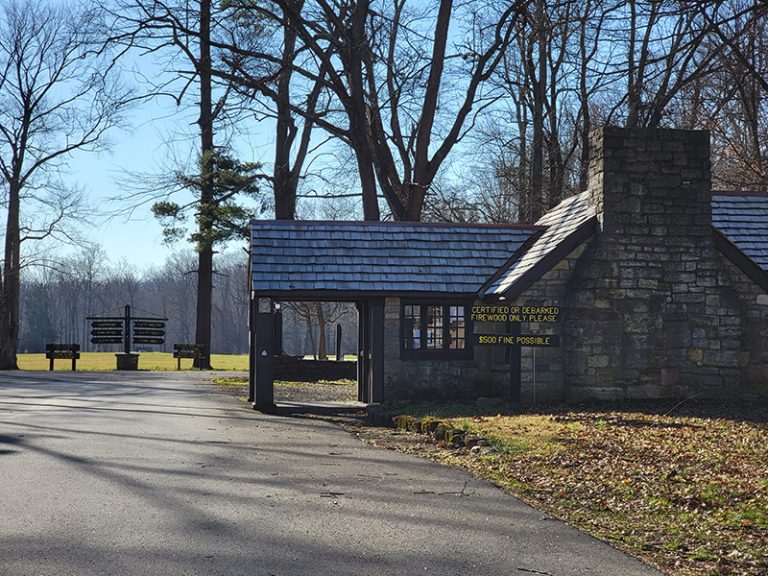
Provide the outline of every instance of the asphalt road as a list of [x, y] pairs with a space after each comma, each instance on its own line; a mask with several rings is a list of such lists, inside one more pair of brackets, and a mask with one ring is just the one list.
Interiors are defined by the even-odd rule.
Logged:
[[651, 575], [659, 573], [620, 552], [534, 510], [488, 484], [424, 460], [368, 446], [332, 424], [306, 418], [271, 416], [256, 413], [232, 397], [195, 382], [197, 375], [165, 373], [110, 374], [0, 373], [0, 572], [3, 576], [178, 575], [417, 575]]

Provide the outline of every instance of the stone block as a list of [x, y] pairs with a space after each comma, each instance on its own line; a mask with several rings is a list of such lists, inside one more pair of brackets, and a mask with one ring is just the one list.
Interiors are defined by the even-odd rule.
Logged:
[[693, 362], [697, 363], [702, 362], [704, 355], [704, 351], [699, 348], [689, 348], [687, 354], [688, 359]]
[[595, 355], [589, 357], [587, 361], [587, 366], [591, 368], [604, 368], [609, 365], [610, 359], [608, 355]]

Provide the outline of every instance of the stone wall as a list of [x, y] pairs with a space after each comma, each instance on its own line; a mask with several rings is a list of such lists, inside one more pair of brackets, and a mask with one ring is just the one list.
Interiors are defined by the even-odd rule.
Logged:
[[[561, 347], [540, 348], [522, 347], [521, 377], [521, 400], [526, 404], [549, 401], [562, 401], [565, 397], [564, 362], [564, 353], [567, 343], [561, 339]], [[521, 329], [523, 333], [562, 335], [563, 322], [567, 317], [568, 311], [564, 306], [568, 287], [580, 257], [586, 249], [586, 244], [582, 244], [550, 270], [521, 296], [515, 299], [503, 302], [513, 306], [556, 306], [561, 308], [560, 323], [556, 324], [530, 323], [523, 323]], [[483, 370], [490, 368], [490, 375], [496, 389], [503, 392], [502, 396], [508, 395], [510, 386], [509, 363], [504, 346], [475, 347], [475, 355]], [[504, 332], [504, 325], [475, 323], [475, 331], [482, 333]]]
[[765, 387], [766, 313], [758, 288], [716, 250], [712, 241], [709, 133], [671, 130], [605, 128], [593, 134], [590, 167], [590, 202], [596, 209], [601, 228], [578, 263], [565, 305], [568, 312], [563, 334], [569, 345], [564, 365], [568, 399], [681, 397], [691, 395], [728, 396]]
[[[544, 275], [511, 305], [560, 306], [560, 325], [523, 325], [522, 332], [561, 334], [561, 348], [524, 348], [522, 364], [522, 402], [598, 399], [768, 396], [768, 294], [714, 247], [711, 224], [711, 189], [708, 133], [672, 130], [603, 128], [593, 135], [590, 165], [589, 196], [599, 221], [597, 233]], [[471, 360], [401, 360], [400, 355], [400, 300], [388, 297], [385, 307], [385, 399], [465, 400], [483, 396], [507, 397], [510, 391], [509, 360], [503, 347], [475, 346]], [[504, 332], [504, 325], [475, 323], [476, 333]]]
[[400, 355], [400, 298], [387, 298], [385, 302], [385, 322], [384, 363], [385, 385], [384, 396], [385, 400], [433, 400], [456, 401], [473, 399], [482, 396], [498, 396], [500, 391], [494, 390], [489, 370], [481, 367], [479, 363], [473, 359], [459, 360], [401, 360]]
[[[713, 314], [719, 307], [734, 311], [731, 316], [721, 316], [722, 324], [718, 326], [718, 338], [722, 337], [719, 349], [711, 347], [709, 351], [702, 348], [690, 350], [692, 355], [701, 356], [700, 365], [702, 369], [715, 373], [709, 380], [711, 385], [717, 386], [720, 379], [727, 379], [730, 390], [743, 397], [756, 396], [768, 396], [768, 294], [723, 255], [718, 255], [721, 265], [718, 275], [718, 285], [724, 287], [720, 297], [710, 297], [708, 304], [708, 313]], [[735, 370], [733, 364], [738, 364]]]
[[[400, 299], [388, 298], [385, 305], [385, 398], [428, 400], [454, 400], [487, 397], [507, 398], [510, 394], [510, 368], [505, 346], [474, 346], [472, 360], [401, 360], [400, 355]], [[521, 377], [522, 383], [522, 401], [527, 404], [546, 401], [562, 401], [565, 395], [563, 347], [555, 348], [523, 348]], [[541, 306], [562, 306], [568, 286], [579, 258], [586, 248], [583, 244], [549, 271], [521, 297], [508, 303], [512, 305]], [[529, 323], [522, 326], [524, 333], [561, 334], [561, 324], [554, 325]], [[495, 333], [506, 331], [503, 324], [475, 322], [473, 329], [475, 333]], [[563, 317], [567, 316], [567, 310], [562, 310]]]

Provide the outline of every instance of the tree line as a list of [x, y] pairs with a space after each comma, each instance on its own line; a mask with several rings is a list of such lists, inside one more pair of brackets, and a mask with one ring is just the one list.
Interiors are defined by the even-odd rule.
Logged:
[[[20, 352], [43, 352], [47, 343], [56, 342], [79, 343], [84, 351], [121, 351], [120, 345], [90, 345], [90, 316], [123, 316], [124, 305], [131, 305], [133, 315], [168, 317], [164, 346], [147, 348], [152, 350], [171, 351], [174, 343], [194, 343], [196, 275], [196, 255], [190, 251], [175, 253], [159, 267], [141, 271], [124, 262], [113, 265], [99, 248], [91, 248], [64, 259], [55, 266], [37, 267], [25, 274], [21, 296], [22, 327], [19, 345]], [[220, 259], [216, 269], [213, 305], [215, 310], [212, 332], [215, 351], [239, 354], [248, 353], [248, 318], [247, 255], [229, 255]]]
[[[717, 188], [757, 189], [766, 186], [768, 59], [767, 5], [749, 0], [504, 0], [218, 0], [104, 0], [66, 3], [37, 0], [0, 0], [0, 181], [5, 222], [0, 289], [0, 368], [14, 367], [20, 320], [21, 269], [36, 263], [35, 240], [75, 242], [83, 201], [82, 190], [64, 184], [69, 157], [106, 146], [105, 134], [125, 124], [125, 111], [152, 99], [169, 98], [179, 107], [196, 111], [196, 136], [185, 144], [196, 161], [139, 179], [140, 185], [117, 194], [129, 210], [149, 209], [165, 224], [168, 239], [186, 238], [194, 247], [195, 341], [210, 346], [216, 321], [214, 255], [222, 244], [244, 236], [249, 219], [264, 214], [287, 220], [315, 214], [370, 219], [532, 222], [564, 197], [586, 187], [589, 134], [597, 126], [704, 128], [712, 132], [713, 177]], [[236, 154], [241, 131], [254, 130], [271, 143], [271, 159], [262, 164]]]
[[[99, 248], [89, 248], [64, 259], [56, 267], [37, 267], [25, 274], [22, 284], [20, 309], [21, 321], [19, 351], [23, 353], [42, 353], [48, 343], [59, 342], [79, 343], [83, 351], [121, 351], [121, 345], [90, 344], [91, 328], [89, 316], [122, 316], [125, 304], [130, 305], [134, 315], [166, 317], [165, 345], [144, 347], [148, 350], [171, 352], [175, 343], [192, 343], [195, 335], [196, 255], [191, 250], [174, 253], [160, 266], [140, 271], [125, 262], [112, 264]], [[283, 353], [294, 355], [311, 355], [323, 359], [335, 353], [336, 323], [343, 325], [343, 353], [352, 354], [356, 347], [356, 317], [353, 305], [338, 303], [285, 303], [281, 310], [283, 321]], [[214, 273], [212, 329], [212, 352], [223, 354], [248, 354], [248, 302], [247, 255], [234, 253], [219, 258]]]

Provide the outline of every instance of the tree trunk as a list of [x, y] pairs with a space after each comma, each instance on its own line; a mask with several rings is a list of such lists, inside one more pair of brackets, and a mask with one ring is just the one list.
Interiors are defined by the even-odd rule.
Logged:
[[[315, 344], [315, 340], [313, 330], [313, 326], [311, 317], [311, 313], [309, 308], [307, 305], [307, 315], [305, 318], [305, 322], [307, 330], [307, 337], [310, 343], [310, 346], [312, 353], [314, 359], [317, 359]], [[303, 349], [306, 350], [306, 348]]]
[[426, 195], [435, 175], [431, 172], [430, 152], [431, 137], [433, 132], [441, 87], [452, 7], [452, 0], [441, 0], [436, 23], [430, 70], [417, 131], [413, 172], [413, 182], [409, 187], [406, 207], [405, 220], [420, 221]]
[[201, 137], [201, 179], [200, 202], [199, 231], [201, 235], [198, 263], [197, 307], [196, 328], [196, 343], [204, 346], [204, 355], [195, 361], [195, 368], [210, 369], [212, 296], [213, 280], [213, 250], [210, 232], [212, 224], [211, 212], [214, 198], [213, 189], [213, 128], [210, 36], [211, 0], [200, 0], [200, 58], [199, 63], [200, 91], [200, 113], [199, 122]]
[[350, 141], [356, 157], [361, 185], [364, 220], [380, 220], [376, 179], [372, 146], [368, 136], [368, 108], [366, 102], [365, 86], [363, 78], [363, 51], [368, 46], [365, 31], [366, 20], [369, 14], [370, 0], [363, 0], [355, 4], [352, 16], [352, 24], [349, 31], [350, 37], [348, 41], [349, 48], [345, 67], [348, 71], [349, 87], [349, 102], [348, 106]]
[[[280, 72], [277, 85], [277, 97], [275, 101], [277, 111], [276, 126], [275, 160], [273, 172], [273, 183], [276, 219], [287, 219], [291, 220], [295, 218], [297, 183], [291, 168], [291, 149], [294, 138], [295, 127], [290, 106], [290, 83], [292, 75], [292, 69], [287, 66]], [[295, 28], [289, 25], [288, 17], [283, 15], [283, 57], [288, 63], [295, 58], [295, 47], [297, 36], [297, 32]], [[299, 7], [304, 2], [298, 2]]]
[[16, 182], [11, 182], [9, 187], [8, 200], [8, 210], [4, 251], [4, 257], [0, 298], [0, 370], [13, 370], [18, 369], [16, 354], [17, 354], [19, 327], [19, 306], [20, 284], [19, 268], [20, 264], [20, 205], [19, 190]]
[[378, 202], [376, 179], [371, 151], [365, 135], [366, 126], [357, 126], [352, 126], [355, 154], [357, 162], [361, 185], [363, 204], [363, 214], [364, 220], [375, 221], [380, 220], [380, 212]]
[[326, 326], [326, 322], [322, 302], [316, 302], [316, 312], [318, 320], [318, 360], [327, 360], [327, 349]]
[[543, 162], [544, 140], [544, 109], [546, 62], [546, 45], [544, 25], [544, 13], [543, 0], [536, 0], [536, 31], [535, 36], [537, 44], [538, 67], [531, 62], [533, 96], [533, 130], [531, 176], [531, 195], [532, 199], [531, 222], [537, 221], [543, 213], [545, 202], [543, 191]]

